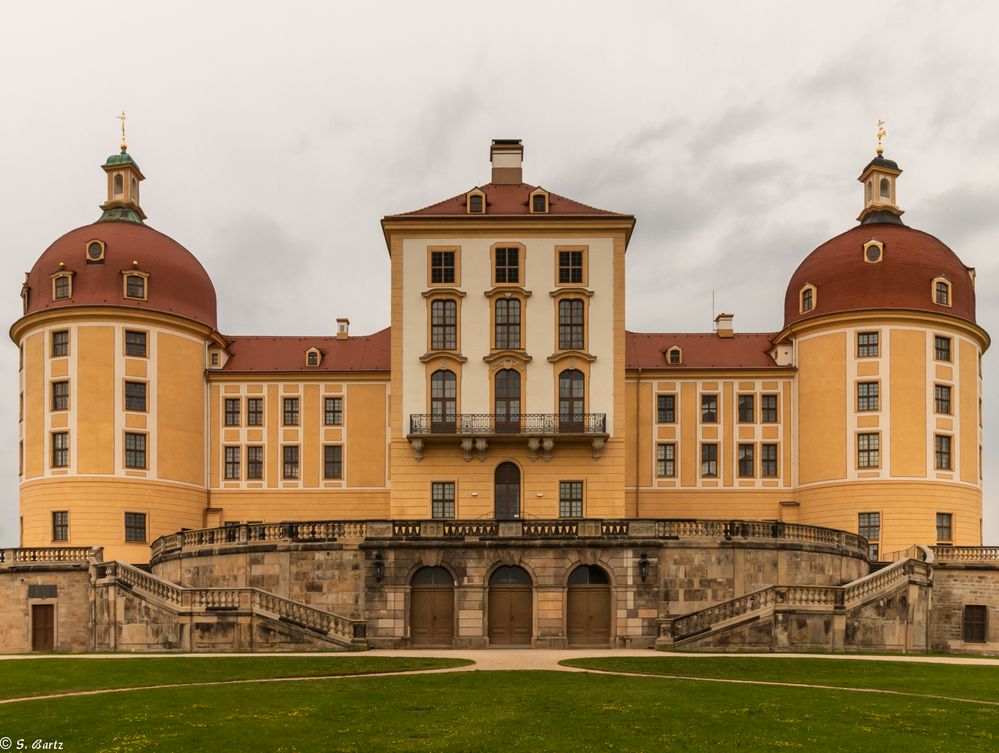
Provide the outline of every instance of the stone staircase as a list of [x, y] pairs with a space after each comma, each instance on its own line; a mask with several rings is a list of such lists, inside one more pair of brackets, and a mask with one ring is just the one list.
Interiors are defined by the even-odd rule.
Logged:
[[[871, 647], [859, 645], [857, 626], [863, 622], [863, 611], [869, 604], [885, 602], [914, 586], [918, 589], [928, 589], [932, 576], [932, 565], [920, 559], [906, 558], [842, 586], [774, 585], [730, 599], [682, 616], [660, 619], [656, 648], [664, 650], [710, 650], [714, 648], [760, 650], [803, 650], [813, 648], [840, 650]], [[911, 640], [910, 628], [926, 629], [926, 621], [912, 611], [919, 594], [912, 597], [906, 592], [895, 606], [905, 610], [904, 624], [906, 634], [900, 646], [902, 651], [921, 646], [926, 640]], [[928, 610], [928, 599], [921, 599], [920, 608]], [[852, 634], [847, 623], [852, 616], [854, 624]]]
[[[192, 625], [210, 626], [221, 618], [230, 623], [241, 618], [246, 622], [271, 623], [300, 642], [329, 644], [343, 649], [362, 650], [367, 648], [365, 622], [330, 613], [258, 588], [248, 587], [224, 588], [199, 588], [183, 587], [138, 568], [120, 561], [96, 563], [96, 586], [110, 594], [136, 598], [156, 611], [172, 614], [178, 623], [187, 626], [187, 646], [167, 645], [163, 648], [193, 648], [190, 629]], [[129, 621], [130, 616], [141, 612], [134, 604], [128, 609], [109, 608], [105, 613], [116, 624]], [[113, 638], [109, 649], [118, 649]], [[155, 635], [151, 635], [149, 642], [156, 643]], [[235, 650], [245, 649], [253, 646], [238, 646]]]

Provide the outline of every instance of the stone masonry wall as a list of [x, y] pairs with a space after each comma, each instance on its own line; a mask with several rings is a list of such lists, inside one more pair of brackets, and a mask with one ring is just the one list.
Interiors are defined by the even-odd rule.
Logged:
[[[37, 565], [0, 569], [0, 653], [19, 653], [32, 651], [31, 604], [55, 604], [54, 650], [58, 652], [76, 652], [93, 650], [90, 577], [89, 567], [85, 565]], [[55, 588], [55, 596], [41, 598], [29, 596], [33, 586], [50, 587], [44, 592], [51, 593], [51, 586]]]
[[[999, 654], [999, 562], [965, 563], [949, 563], [934, 563], [933, 601], [930, 618], [930, 635], [931, 651], [991, 654]], [[963, 625], [963, 612], [966, 605], [987, 605], [987, 643], [964, 642]]]

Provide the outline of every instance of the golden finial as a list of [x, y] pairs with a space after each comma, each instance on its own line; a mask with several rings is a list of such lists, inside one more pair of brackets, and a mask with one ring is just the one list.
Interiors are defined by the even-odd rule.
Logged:
[[882, 142], [886, 135], [886, 131], [884, 127], [885, 121], [879, 119], [877, 122], [877, 146], [876, 150], [878, 155], [882, 155], [884, 150]]
[[115, 116], [121, 121], [121, 142], [120, 147], [122, 153], [126, 153], [127, 145], [125, 134], [125, 127], [126, 115], [123, 111], [119, 116]]

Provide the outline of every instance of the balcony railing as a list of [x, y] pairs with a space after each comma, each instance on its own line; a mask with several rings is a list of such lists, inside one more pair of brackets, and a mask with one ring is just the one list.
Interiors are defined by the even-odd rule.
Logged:
[[419, 436], [446, 435], [462, 436], [543, 435], [564, 435], [571, 434], [594, 435], [606, 434], [606, 413], [591, 413], [572, 415], [526, 413], [517, 415], [483, 414], [459, 414], [453, 417], [435, 417], [430, 414], [411, 414], [410, 419], [410, 435]]

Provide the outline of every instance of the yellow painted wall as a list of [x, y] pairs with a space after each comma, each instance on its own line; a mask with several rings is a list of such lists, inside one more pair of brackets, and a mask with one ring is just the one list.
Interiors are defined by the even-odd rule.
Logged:
[[352, 487], [382, 487], [386, 485], [387, 439], [387, 415], [388, 405], [385, 385], [369, 384], [352, 384], [347, 387], [346, 403], [348, 412], [345, 418], [348, 444], [344, 451], [346, 482]]
[[960, 480], [970, 483], [979, 483], [978, 452], [979, 406], [978, 371], [978, 350], [971, 342], [961, 339], [958, 343], [958, 371], [960, 383], [959, 400], [960, 433], [955, 439], [957, 446], [952, 448], [952, 453], [960, 459]]
[[205, 417], [204, 346], [186, 337], [160, 332], [157, 339], [158, 362], [157, 414], [158, 418], [157, 447], [158, 478], [205, 485]]
[[890, 334], [890, 423], [891, 431], [890, 454], [890, 473], [894, 476], [909, 476], [922, 477], [926, 475], [927, 446], [926, 417], [927, 404], [926, 365], [927, 338], [923, 331], [891, 329]]
[[115, 329], [110, 326], [87, 326], [76, 329], [75, 355], [78, 376], [77, 393], [80, 397], [77, 401], [78, 429], [76, 445], [78, 472], [82, 474], [110, 474], [115, 472], [115, 454], [116, 438], [114, 416], [116, 411], [114, 370], [115, 354]]
[[838, 332], [805, 339], [798, 343], [798, 480], [802, 484], [818, 481], [845, 478], [847, 466], [846, 425], [847, 388], [845, 366], [847, 341], [845, 332]]
[[338, 520], [358, 520], [387, 519], [389, 515], [389, 493], [387, 489], [378, 490], [336, 489], [268, 490], [259, 491], [241, 490], [213, 490], [211, 497], [213, 507], [222, 510], [219, 520], [244, 522], [253, 521]]
[[44, 376], [44, 360], [46, 356], [46, 335], [42, 332], [37, 332], [24, 340], [24, 419], [23, 423], [24, 437], [24, 479], [41, 476], [46, 465], [44, 419], [46, 408], [46, 386]]

